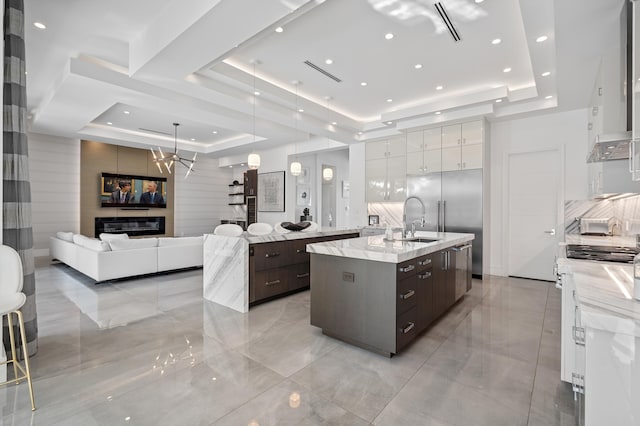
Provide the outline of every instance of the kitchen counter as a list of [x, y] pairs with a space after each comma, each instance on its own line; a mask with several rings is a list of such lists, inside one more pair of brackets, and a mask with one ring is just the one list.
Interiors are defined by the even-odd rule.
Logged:
[[359, 229], [338, 229], [325, 227], [313, 232], [290, 232], [285, 234], [273, 233], [262, 236], [253, 236], [245, 232], [237, 237], [233, 237], [210, 234], [204, 234], [203, 251], [203, 298], [218, 303], [240, 312], [249, 312], [249, 245], [307, 238], [339, 236], [343, 234], [358, 233]]
[[322, 254], [341, 257], [392, 263], [398, 263], [473, 240], [475, 235], [471, 234], [441, 232], [417, 231], [415, 237], [434, 239], [439, 241], [428, 243], [405, 241], [400, 240], [402, 233], [394, 233], [395, 241], [387, 241], [381, 235], [318, 243], [308, 245], [307, 252], [314, 254]]
[[633, 236], [595, 236], [591, 235], [565, 234], [565, 240], [566, 244], [585, 245], [603, 246], [626, 247], [636, 247], [636, 238]]
[[600, 262], [560, 258], [558, 262], [558, 274], [571, 273], [575, 285], [576, 299], [580, 307], [582, 322], [584, 326], [611, 332], [625, 334], [640, 337], [640, 302], [633, 300], [633, 265], [608, 262]]

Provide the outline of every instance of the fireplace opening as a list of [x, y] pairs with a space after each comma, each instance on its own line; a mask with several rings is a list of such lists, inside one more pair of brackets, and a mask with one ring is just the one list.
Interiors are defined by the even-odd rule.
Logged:
[[94, 229], [96, 239], [102, 233], [125, 233], [131, 236], [154, 235], [160, 235], [165, 234], [165, 216], [154, 216], [152, 217], [96, 217]]

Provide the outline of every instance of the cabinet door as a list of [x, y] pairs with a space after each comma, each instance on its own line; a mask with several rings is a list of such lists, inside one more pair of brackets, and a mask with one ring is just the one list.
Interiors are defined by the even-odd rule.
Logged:
[[442, 142], [442, 128], [438, 127], [438, 128], [424, 130], [423, 135], [423, 142], [424, 150], [440, 150]]
[[408, 153], [406, 161], [406, 175], [419, 175], [424, 174], [425, 170], [423, 159], [423, 153], [421, 150], [420, 152]]
[[416, 288], [417, 288], [418, 321], [417, 327], [419, 332], [428, 327], [435, 318], [434, 280], [433, 271], [431, 268], [418, 272], [416, 276]]
[[286, 267], [287, 272], [288, 276], [287, 280], [288, 282], [288, 291], [296, 290], [310, 286], [310, 263], [300, 264], [293, 265]]
[[368, 160], [365, 165], [366, 185], [366, 202], [377, 202], [386, 201], [388, 191], [386, 178], [387, 172], [387, 161], [386, 157], [381, 159]]
[[404, 136], [400, 136], [389, 139], [388, 144], [387, 150], [388, 154], [388, 157], [405, 156], [407, 151], [406, 148], [406, 139]]
[[406, 142], [406, 152], [409, 153], [422, 152], [423, 148], [423, 131], [419, 131], [415, 132], [408, 132]]
[[388, 143], [387, 139], [381, 141], [367, 142], [365, 147], [366, 151], [366, 160], [381, 159], [386, 158], [388, 149], [387, 150]]
[[387, 176], [388, 190], [387, 201], [404, 201], [406, 197], [406, 156], [400, 156], [398, 157], [390, 157], [387, 161]]
[[278, 269], [273, 269], [261, 271], [256, 271], [254, 276], [255, 278], [253, 283], [255, 294], [255, 299], [256, 301], [275, 296], [279, 294], [287, 292], [289, 290], [288, 283], [288, 270], [285, 268], [276, 268]]
[[474, 121], [472, 122], [464, 123], [461, 125], [461, 129], [462, 145], [482, 144], [483, 140], [483, 121]]
[[471, 145], [463, 145], [461, 149], [461, 157], [462, 165], [461, 169], [478, 169], [483, 168], [483, 144], [473, 144]]
[[442, 150], [442, 171], [450, 171], [459, 170], [461, 167], [461, 148], [458, 146], [454, 147], [444, 148]]
[[461, 143], [461, 124], [456, 124], [458, 125], [454, 125], [442, 127], [442, 148], [459, 146]]
[[438, 172], [442, 171], [442, 149], [438, 149], [434, 150], [424, 150], [424, 173]]

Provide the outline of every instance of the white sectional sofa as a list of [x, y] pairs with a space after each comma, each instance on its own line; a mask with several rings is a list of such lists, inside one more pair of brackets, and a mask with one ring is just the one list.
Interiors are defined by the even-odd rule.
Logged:
[[173, 238], [169, 237], [130, 239], [115, 239], [108, 241], [103, 241], [76, 234], [59, 232], [55, 237], [50, 237], [50, 253], [52, 257], [68, 265], [98, 282], [193, 267], [201, 267], [203, 263], [203, 236]]

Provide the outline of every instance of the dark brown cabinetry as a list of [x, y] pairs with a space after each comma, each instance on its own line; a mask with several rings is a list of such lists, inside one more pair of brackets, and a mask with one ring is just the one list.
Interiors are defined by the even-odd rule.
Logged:
[[244, 174], [244, 193], [245, 197], [253, 196], [257, 196], [258, 189], [257, 187], [258, 183], [257, 174], [257, 170], [247, 170]]
[[359, 237], [358, 232], [339, 235], [296, 239], [273, 242], [250, 244], [249, 249], [249, 301], [252, 305], [310, 287], [310, 264], [309, 255], [306, 251], [306, 245], [318, 242]]

